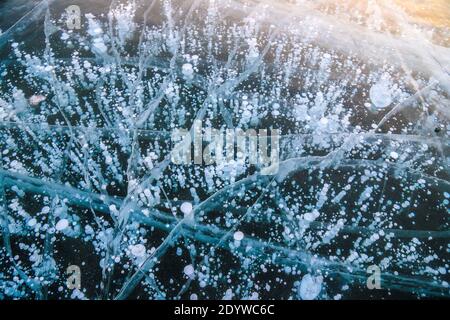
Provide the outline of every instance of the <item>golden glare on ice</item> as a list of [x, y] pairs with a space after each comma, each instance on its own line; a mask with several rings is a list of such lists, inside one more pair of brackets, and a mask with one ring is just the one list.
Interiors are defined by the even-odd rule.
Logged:
[[405, 11], [408, 14], [419, 23], [429, 24], [430, 25], [439, 28], [450, 28], [450, 1], [446, 0], [395, 0], [394, 2], [401, 6]]
[[[343, 22], [349, 22], [358, 24], [367, 27], [372, 30], [384, 32], [387, 31], [395, 35], [402, 35], [403, 31], [411, 26], [416, 26], [424, 31], [430, 32], [430, 38], [434, 43], [447, 46], [450, 45], [450, 0], [316, 0], [288, 0], [283, 3], [277, 2], [270, 2], [273, 6], [282, 7], [290, 11], [300, 8], [305, 11], [310, 10], [317, 11], [337, 19]], [[254, 2], [263, 2], [269, 4], [268, 0], [256, 1]]]

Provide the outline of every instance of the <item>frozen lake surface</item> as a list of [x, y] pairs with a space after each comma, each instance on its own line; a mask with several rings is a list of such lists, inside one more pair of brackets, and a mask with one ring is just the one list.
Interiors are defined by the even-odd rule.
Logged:
[[[450, 136], [450, 6], [447, 0], [420, 1], [386, 0], [272, 0], [169, 0], [85, 1], [77, 0], [39, 1], [9, 0], [0, 2], [0, 299], [396, 299], [449, 298]], [[233, 134], [224, 139], [220, 133], [226, 130], [260, 134], [257, 143], [241, 150]], [[212, 163], [207, 163], [205, 154], [221, 145], [227, 145], [231, 138], [231, 150], [211, 152]], [[263, 132], [273, 135], [265, 143], [273, 158], [261, 152]], [[200, 163], [195, 136], [202, 133]], [[186, 140], [174, 141], [174, 133], [184, 130]], [[176, 160], [180, 150], [188, 150], [191, 157]]]

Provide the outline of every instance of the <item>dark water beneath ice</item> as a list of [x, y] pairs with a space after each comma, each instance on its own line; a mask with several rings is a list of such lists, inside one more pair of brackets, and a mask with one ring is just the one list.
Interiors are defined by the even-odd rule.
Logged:
[[[449, 137], [447, 46], [426, 44], [427, 30], [418, 29], [413, 47], [407, 37], [392, 40], [389, 31], [376, 29], [379, 20], [392, 24], [392, 16], [382, 15], [393, 11], [399, 30], [407, 35], [414, 28], [402, 19], [405, 10], [366, 6], [384, 13], [357, 25], [339, 16], [328, 15], [310, 3], [278, 1], [265, 9], [263, 1], [236, 2], [160, 1], [109, 2], [51, 1], [48, 13], [44, 1], [1, 1], [0, 6], [0, 74], [0, 133], [3, 247], [0, 262], [0, 299], [47, 299], [197, 299], [389, 299], [448, 298], [449, 202]], [[169, 160], [174, 144], [170, 138], [175, 128], [191, 129], [196, 118], [205, 128], [280, 129], [280, 166], [276, 175], [262, 175], [260, 166], [232, 162], [215, 165], [177, 165]], [[80, 30], [68, 30], [64, 9], [73, 4], [80, 6], [82, 26]], [[66, 287], [67, 269], [71, 264], [81, 268], [81, 290]], [[370, 290], [367, 285], [371, 265], [380, 269], [381, 289]], [[31, 99], [39, 96], [46, 99], [34, 105]]]

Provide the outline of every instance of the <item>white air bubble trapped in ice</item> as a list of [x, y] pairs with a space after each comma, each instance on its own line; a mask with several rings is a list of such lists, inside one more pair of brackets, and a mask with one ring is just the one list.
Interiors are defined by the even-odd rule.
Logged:
[[386, 80], [382, 79], [371, 87], [370, 92], [370, 98], [372, 103], [376, 109], [383, 109], [389, 106], [393, 101], [392, 93], [391, 90], [389, 82]]
[[315, 277], [309, 274], [306, 274], [302, 279], [300, 284], [299, 293], [301, 299], [304, 300], [313, 300], [317, 298], [321, 291], [322, 287], [323, 277], [321, 276]]
[[46, 100], [46, 97], [42, 95], [34, 95], [30, 97], [29, 100], [30, 105], [35, 106], [39, 105], [42, 102]]
[[136, 257], [143, 257], [145, 254], [146, 250], [144, 245], [142, 244], [135, 244], [137, 245], [130, 246], [131, 253]]
[[69, 226], [69, 221], [66, 219], [62, 219], [60, 220], [56, 223], [55, 227], [57, 231], [61, 231], [65, 229]]
[[190, 220], [194, 219], [193, 218], [193, 207], [191, 203], [189, 202], [183, 202], [181, 206], [180, 207], [181, 212], [184, 214], [184, 218]]
[[390, 157], [395, 160], [397, 160], [399, 158], [399, 154], [397, 152], [393, 151], [390, 153]]
[[29, 220], [27, 224], [29, 227], [34, 227], [36, 225], [37, 221], [35, 218], [33, 218]]
[[185, 266], [183, 271], [186, 276], [191, 277], [194, 273], [195, 271], [193, 266], [192, 265], [188, 265], [186, 266]]
[[244, 233], [241, 231], [236, 231], [233, 236], [234, 240], [239, 241], [241, 241], [244, 237]]
[[182, 72], [183, 76], [187, 79], [192, 79], [193, 77], [194, 72], [192, 64], [188, 63], [184, 64], [183, 64], [182, 68]]
[[186, 202], [182, 203], [182, 204], [180, 208], [182, 212], [186, 215], [191, 213], [193, 208], [192, 204], [189, 202]]

